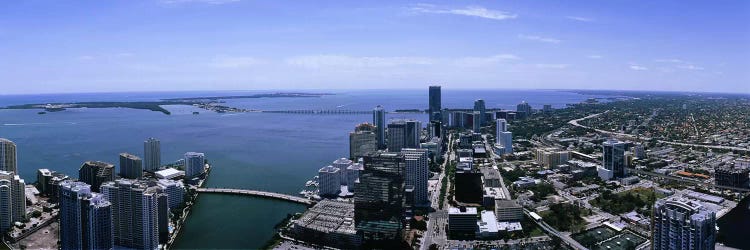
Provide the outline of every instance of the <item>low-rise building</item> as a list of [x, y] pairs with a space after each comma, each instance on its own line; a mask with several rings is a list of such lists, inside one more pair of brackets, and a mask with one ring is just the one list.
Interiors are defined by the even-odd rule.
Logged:
[[175, 180], [177, 179], [181, 179], [185, 176], [185, 172], [172, 168], [166, 168], [166, 169], [158, 171], [155, 172], [155, 176], [160, 179], [171, 179]]
[[473, 207], [450, 207], [448, 213], [448, 221], [449, 233], [452, 238], [474, 238], [475, 234], [478, 230], [477, 219], [477, 208]]
[[495, 213], [499, 221], [518, 221], [522, 220], [523, 216], [523, 207], [513, 200], [495, 200]]
[[362, 243], [362, 237], [358, 235], [354, 222], [354, 204], [352, 203], [329, 200], [322, 200], [314, 206], [306, 211], [300, 218], [293, 221], [289, 231], [291, 237], [306, 242], [329, 247], [344, 249], [356, 249], [360, 247]]

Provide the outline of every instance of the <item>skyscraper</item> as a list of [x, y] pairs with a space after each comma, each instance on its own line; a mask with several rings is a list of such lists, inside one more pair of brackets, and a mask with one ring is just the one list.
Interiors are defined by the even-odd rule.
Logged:
[[363, 236], [366, 245], [380, 247], [387, 246], [399, 241], [401, 237], [402, 221], [402, 216], [404, 209], [404, 187], [405, 165], [403, 152], [377, 152], [364, 157], [364, 169], [360, 174], [360, 183], [355, 186], [354, 202], [355, 206], [355, 223], [359, 234]]
[[376, 127], [371, 124], [367, 123], [362, 123], [357, 126], [354, 131], [349, 134], [350, 157], [348, 158], [355, 160], [371, 152], [377, 151], [378, 147], [377, 135], [375, 133]]
[[388, 151], [393, 152], [400, 152], [402, 148], [419, 148], [420, 143], [421, 127], [421, 123], [416, 120], [404, 120], [400, 119], [391, 121], [388, 125]]
[[482, 118], [481, 117], [481, 113], [478, 111], [474, 111], [472, 114], [472, 130], [476, 133], [480, 133], [481, 127], [481, 122]]
[[664, 250], [680, 249], [695, 250], [714, 249], [716, 237], [716, 223], [715, 212], [705, 206], [698, 201], [688, 199], [679, 195], [674, 195], [657, 201], [654, 206], [653, 213], [653, 224], [652, 228], [653, 232], [652, 249], [657, 250], [666, 249]]
[[142, 159], [134, 155], [127, 153], [121, 153], [119, 157], [120, 163], [120, 176], [124, 178], [131, 179], [137, 179], [142, 178], [143, 174]]
[[158, 233], [158, 198], [159, 188], [155, 186], [150, 188], [146, 182], [124, 179], [120, 179], [116, 181], [104, 183], [101, 188], [103, 194], [112, 204], [113, 210], [114, 240], [114, 244], [121, 247], [143, 249], [157, 249], [159, 240]]
[[205, 157], [203, 153], [192, 152], [188, 152], [184, 155], [185, 161], [185, 169], [186, 173], [185, 174], [186, 178], [191, 178], [203, 174], [205, 167]]
[[500, 146], [504, 148], [503, 149], [502, 154], [512, 154], [513, 152], [512, 137], [512, 132], [508, 131], [503, 131], [505, 132], [499, 132], [496, 139], [496, 146]]
[[115, 174], [114, 165], [109, 163], [97, 161], [86, 161], [79, 169], [79, 179], [80, 181], [90, 185], [91, 190], [95, 192], [99, 192], [101, 184], [106, 182], [115, 180]]
[[602, 162], [603, 164], [603, 168], [612, 172], [610, 178], [622, 178], [626, 176], [625, 163], [625, 147], [626, 143], [611, 139], [602, 143], [603, 158]]
[[112, 220], [112, 210], [111, 203], [105, 199], [103, 195], [91, 192], [90, 185], [82, 182], [65, 181], [60, 184], [60, 237], [62, 249], [112, 249], [114, 246], [114, 236]]
[[504, 132], [508, 131], [507, 122], [505, 119], [496, 119], [496, 138], [497, 138], [501, 137], [498, 135], [502, 132]]
[[385, 138], [386, 136], [385, 131], [386, 127], [385, 122], [385, 111], [382, 106], [378, 105], [373, 111], [373, 123], [376, 127], [376, 134], [378, 145], [378, 149], [386, 149], [386, 144]]
[[429, 86], [429, 107], [428, 111], [429, 121], [442, 121], [441, 106], [441, 86]]
[[413, 197], [414, 195], [414, 206], [420, 207], [423, 206], [429, 206], [428, 191], [429, 165], [428, 167], [428, 149], [423, 149], [403, 148], [402, 152], [405, 158], [405, 165], [406, 171], [405, 185], [414, 187]]
[[479, 112], [480, 116], [480, 126], [485, 124], [485, 118], [486, 108], [485, 101], [482, 99], [476, 99], [474, 103], [474, 112]]
[[4, 138], [0, 138], [0, 171], [6, 171], [11, 172], [17, 175], [17, 159], [16, 144], [9, 140]]
[[154, 138], [148, 138], [144, 143], [144, 160], [145, 170], [151, 172], [158, 170], [161, 165], [161, 160], [160, 141]]
[[25, 181], [12, 172], [6, 171], [0, 171], [0, 233], [4, 233], [13, 226], [13, 223], [23, 221], [26, 217]]
[[522, 101], [522, 103], [518, 104], [517, 107], [517, 113], [523, 112], [525, 118], [526, 117], [532, 114], [532, 108], [526, 101]]

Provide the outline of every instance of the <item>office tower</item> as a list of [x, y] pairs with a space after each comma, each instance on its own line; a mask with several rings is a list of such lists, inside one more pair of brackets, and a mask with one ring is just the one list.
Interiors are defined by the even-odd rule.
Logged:
[[397, 152], [377, 152], [364, 157], [364, 170], [360, 173], [359, 182], [355, 187], [354, 201], [355, 207], [355, 223], [359, 234], [363, 236], [366, 245], [381, 248], [396, 243], [401, 239], [402, 225], [402, 220], [404, 209], [404, 191], [405, 161], [403, 153]]
[[0, 138], [0, 171], [7, 171], [16, 174], [18, 173], [17, 168], [17, 159], [16, 144], [9, 140], [4, 138]]
[[502, 132], [497, 133], [496, 143], [496, 147], [502, 147], [502, 148], [501, 152], [497, 152], [503, 154], [512, 154], [513, 152], [512, 137], [512, 132], [506, 131]]
[[160, 141], [154, 138], [148, 138], [144, 143], [144, 165], [146, 171], [153, 172], [159, 169], [161, 165], [161, 160]]
[[441, 86], [429, 86], [429, 107], [428, 111], [429, 121], [441, 121], [442, 117], [441, 110], [442, 110], [441, 103]]
[[635, 143], [631, 149], [631, 151], [635, 157], [639, 158], [640, 159], [645, 159], [646, 157], [646, 153], [643, 144], [639, 143]]
[[439, 138], [443, 137], [442, 133], [443, 133], [442, 129], [442, 125], [443, 123], [439, 121], [432, 121], [429, 123], [430, 131], [430, 138]]
[[414, 190], [413, 194], [414, 198], [413, 206], [429, 206], [428, 189], [429, 168], [428, 163], [428, 149], [421, 149], [405, 148], [401, 151], [404, 155], [406, 172], [405, 185], [413, 186]]
[[485, 101], [482, 99], [476, 99], [474, 103], [474, 107], [473, 111], [475, 112], [479, 112], [480, 116], [480, 126], [484, 125], [486, 121], [485, 118], [486, 108]]
[[350, 153], [349, 158], [355, 160], [371, 152], [377, 151], [378, 145], [377, 135], [375, 134], [376, 128], [374, 125], [367, 123], [362, 123], [357, 126], [354, 132], [349, 133]]
[[496, 135], [495, 133], [496, 138], [497, 138], [501, 137], [499, 136], [500, 132], [506, 132], [508, 128], [507, 123], [505, 119], [496, 119]]
[[205, 165], [205, 157], [203, 153], [192, 152], [188, 152], [184, 155], [185, 161], [185, 169], [186, 173], [185, 174], [186, 178], [192, 178], [200, 175], [204, 173]]
[[416, 120], [393, 120], [388, 125], [388, 151], [393, 152], [399, 152], [403, 148], [418, 148], [420, 144], [421, 127], [421, 123]]
[[0, 233], [3, 233], [12, 227], [14, 222], [22, 222], [26, 217], [25, 181], [11, 171], [0, 171]]
[[186, 189], [182, 181], [178, 181], [166, 179], [158, 179], [157, 185], [167, 194], [168, 198], [168, 205], [170, 209], [178, 208], [184, 201], [184, 197], [186, 193]]
[[120, 163], [120, 177], [128, 179], [137, 179], [142, 178], [143, 174], [142, 162], [141, 158], [131, 154], [127, 153], [121, 153], [119, 157]]
[[496, 216], [498, 221], [521, 221], [523, 218], [523, 207], [514, 200], [504, 200], [495, 200], [495, 208]]
[[340, 192], [341, 188], [341, 169], [334, 167], [329, 165], [320, 169], [318, 173], [319, 179], [319, 195], [322, 197], [333, 197], [337, 196]]
[[481, 128], [481, 115], [479, 111], [476, 111], [472, 113], [472, 129], [475, 133], [479, 133]]
[[611, 171], [610, 178], [622, 178], [626, 176], [625, 163], [625, 143], [620, 141], [614, 140], [610, 140], [603, 142], [602, 146], [603, 154], [603, 159], [602, 161], [604, 169]]
[[65, 181], [60, 184], [60, 230], [61, 249], [113, 249], [114, 245], [111, 203], [105, 199], [103, 195], [91, 192], [91, 186], [83, 182]]
[[552, 110], [552, 105], [548, 104], [544, 104], [543, 107], [543, 111], [546, 112], [551, 112]]
[[676, 249], [699, 250], [710, 249], [714, 249], [716, 237], [716, 223], [715, 212], [702, 204], [698, 201], [689, 199], [680, 195], [674, 195], [657, 201], [654, 206], [653, 213], [653, 223], [652, 228], [653, 232], [652, 249], [657, 250], [665, 249], [669, 250]]
[[53, 178], [53, 173], [55, 172], [48, 170], [50, 169], [38, 169], [37, 174], [37, 189], [39, 190], [40, 194], [48, 194], [50, 188], [47, 183]]
[[378, 149], [386, 149], [386, 136], [385, 132], [386, 128], [385, 119], [385, 111], [382, 106], [378, 105], [373, 111], [373, 123], [376, 127], [376, 136], [378, 144]]
[[146, 182], [126, 179], [120, 179], [113, 182], [104, 183], [101, 187], [102, 193], [112, 204], [114, 235], [114, 245], [126, 248], [149, 249], [157, 249], [159, 240], [158, 233], [158, 199], [157, 195], [159, 192], [159, 187], [150, 187]]
[[532, 112], [532, 108], [531, 107], [526, 101], [522, 101], [522, 103], [518, 104], [517, 107], [517, 113], [523, 112], [525, 116], [530, 116]]
[[748, 184], [750, 180], [750, 168], [738, 165], [740, 164], [736, 164], [733, 166], [719, 166], [715, 168], [715, 183], [716, 185], [733, 187], [748, 188]]
[[91, 190], [95, 192], [99, 192], [101, 184], [106, 182], [115, 180], [115, 174], [114, 165], [109, 163], [97, 161], [86, 161], [79, 169], [79, 180], [87, 184], [91, 185]]
[[450, 207], [448, 213], [448, 226], [449, 234], [453, 238], [470, 239], [474, 238], [474, 236], [478, 228], [477, 220], [478, 216], [477, 212], [477, 208], [473, 207]]

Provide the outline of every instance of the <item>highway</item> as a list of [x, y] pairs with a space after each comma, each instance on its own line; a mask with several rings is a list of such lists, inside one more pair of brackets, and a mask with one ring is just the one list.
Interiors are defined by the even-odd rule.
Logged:
[[[566, 244], [571, 247], [575, 249], [582, 250], [587, 250], [587, 248], [582, 245], [568, 236], [559, 232], [555, 229], [547, 224], [546, 222], [531, 219], [544, 230], [548, 233], [554, 236], [559, 238]], [[524, 208], [524, 213], [530, 218], [532, 218], [528, 209]]]
[[307, 205], [311, 205], [315, 203], [315, 201], [306, 198], [285, 194], [276, 193], [264, 191], [252, 190], [239, 189], [217, 188], [198, 188], [196, 192], [203, 193], [210, 193], [231, 194], [240, 195], [255, 196], [276, 199], [289, 201], [303, 204]]
[[647, 171], [640, 170], [631, 168], [627, 168], [628, 173], [629, 172], [657, 177], [664, 178], [681, 182], [684, 182], [698, 185], [721, 189], [726, 189], [741, 192], [750, 192], [750, 189], [746, 188], [741, 188], [728, 186], [724, 186], [716, 185], [712, 183], [705, 183], [705, 182], [688, 178], [668, 175]]

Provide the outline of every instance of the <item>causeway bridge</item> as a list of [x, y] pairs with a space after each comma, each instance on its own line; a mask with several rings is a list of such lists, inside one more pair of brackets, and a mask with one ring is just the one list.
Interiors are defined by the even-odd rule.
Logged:
[[254, 196], [275, 199], [288, 201], [308, 205], [313, 205], [316, 201], [302, 197], [292, 195], [276, 193], [273, 192], [254, 190], [238, 189], [222, 188], [198, 188], [196, 192], [203, 193], [209, 193], [230, 194], [239, 195]]

